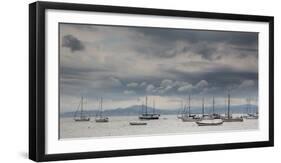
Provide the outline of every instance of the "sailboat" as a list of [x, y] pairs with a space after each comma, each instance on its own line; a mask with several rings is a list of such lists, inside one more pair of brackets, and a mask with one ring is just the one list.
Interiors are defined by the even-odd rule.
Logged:
[[243, 122], [243, 118], [241, 117], [232, 117], [232, 115], [230, 113], [230, 94], [228, 91], [228, 103], [227, 112], [227, 116], [226, 114], [223, 120], [225, 122]]
[[183, 101], [181, 101], [181, 104], [177, 114], [177, 118], [180, 119], [182, 119], [185, 115], [186, 117], [187, 112], [186, 114], [186, 105], [183, 106]]
[[190, 97], [189, 95], [188, 102], [188, 115], [186, 112], [186, 105], [184, 108], [184, 114], [182, 116], [181, 120], [184, 122], [195, 122], [199, 120], [199, 119], [194, 116], [196, 115], [191, 115], [191, 111], [190, 110], [191, 106], [190, 108]]
[[105, 116], [103, 116], [103, 111], [102, 104], [103, 100], [101, 97], [99, 105], [100, 110], [98, 114], [96, 116], [95, 121], [99, 123], [105, 123], [109, 121], [109, 118]]
[[214, 118], [208, 114], [205, 114], [205, 110], [204, 97], [202, 99], [202, 113], [201, 120], [209, 120]]
[[148, 113], [147, 102], [148, 100], [146, 95], [146, 99], [145, 112], [140, 115], [139, 118], [139, 119], [144, 120], [155, 120], [159, 119], [160, 115], [161, 114], [156, 114], [155, 111], [155, 102], [153, 99], [153, 113]]
[[212, 117], [214, 119], [221, 119], [222, 118], [220, 114], [215, 113], [215, 99], [213, 95], [213, 101], [212, 110], [212, 114], [209, 116]]
[[[204, 115], [204, 97], [202, 100], [202, 116], [200, 121], [196, 121], [196, 124], [199, 126], [215, 126], [222, 125], [224, 121], [220, 118], [216, 118], [216, 119], [212, 116], [208, 115]], [[214, 97], [213, 99], [213, 111], [214, 109]]]
[[182, 119], [185, 114], [186, 110], [185, 109], [185, 105], [183, 108], [183, 101], [181, 101], [181, 106], [178, 111], [177, 116], [178, 119]]
[[244, 117], [247, 119], [258, 119], [258, 113], [251, 113], [251, 106], [250, 102], [252, 102], [250, 100], [252, 99], [249, 98], [245, 100], [247, 100], [247, 116]]
[[78, 108], [74, 115], [74, 120], [77, 122], [90, 121], [90, 117], [85, 114], [83, 109], [84, 105], [83, 106], [84, 99], [83, 101], [83, 96], [81, 96], [81, 98], [80, 102], [78, 106]]

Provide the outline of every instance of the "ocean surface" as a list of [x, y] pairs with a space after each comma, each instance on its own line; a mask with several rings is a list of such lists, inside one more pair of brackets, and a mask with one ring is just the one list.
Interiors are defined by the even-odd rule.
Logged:
[[137, 135], [141, 136], [143, 135], [147, 136], [151, 135], [180, 134], [197, 133], [220, 132], [242, 131], [249, 130], [258, 130], [258, 120], [254, 119], [250, 120], [246, 119], [242, 122], [225, 122], [221, 125], [217, 126], [199, 126], [194, 122], [183, 122], [174, 115], [161, 115], [159, 120], [152, 120], [140, 121], [148, 123], [145, 125], [133, 126], [128, 123], [133, 122], [140, 122], [137, 116], [115, 116], [109, 117], [109, 123], [95, 123], [95, 117], [91, 117], [91, 120], [86, 122], [75, 122], [72, 118], [68, 117], [64, 117], [60, 118], [60, 130], [59, 128], [60, 135], [60, 139], [69, 138], [78, 138], [101, 137], [108, 137], [112, 136], [116, 137], [123, 136], [132, 136]]

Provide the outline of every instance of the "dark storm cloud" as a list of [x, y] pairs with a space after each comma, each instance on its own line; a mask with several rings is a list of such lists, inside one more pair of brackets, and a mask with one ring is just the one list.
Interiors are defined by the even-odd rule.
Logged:
[[253, 32], [236, 32], [230, 31], [232, 32], [224, 31], [218, 31], [196, 30], [174, 29], [166, 28], [136, 28], [137, 31], [142, 33], [147, 36], [151, 37], [151, 38], [160, 42], [172, 42], [177, 40], [181, 40], [195, 43], [203, 41], [211, 43], [212, 42], [224, 42], [235, 45], [253, 45], [257, 43], [258, 35], [257, 33]]
[[216, 54], [217, 50], [217, 48], [209, 45], [208, 43], [204, 42], [200, 44], [199, 44], [193, 48], [190, 49], [190, 50], [199, 55], [204, 59], [208, 60], [219, 59], [216, 57], [215, 59], [214, 56]]
[[183, 49], [179, 50], [171, 50], [173, 47], [173, 43], [172, 43], [169, 45], [164, 46], [157, 44], [159, 45], [155, 45], [144, 47], [146, 48], [142, 47], [136, 48], [136, 49], [139, 53], [148, 57], [152, 57], [167, 58], [172, 58], [174, 57], [183, 51]]
[[84, 50], [85, 48], [85, 47], [81, 41], [72, 35], [65, 35], [64, 37], [63, 35], [62, 42], [62, 46], [65, 47], [70, 48], [70, 49], [72, 52]]
[[80, 68], [82, 67], [78, 68], [70, 67], [61, 66], [60, 71], [62, 72], [60, 73], [62, 78], [76, 78], [78, 79], [89, 76], [92, 73], [99, 72], [103, 73], [101, 72], [106, 72], [111, 71], [111, 70], [104, 68], [92, 68], [94, 67], [86, 68]]
[[[144, 78], [135, 77], [126, 78], [128, 77], [121, 78], [119, 76], [118, 81], [123, 84], [110, 84], [107, 88], [106, 83], [102, 83], [103, 87], [99, 88], [92, 88], [93, 79], [86, 79], [82, 80], [83, 78], [78, 81], [74, 80], [66, 80], [65, 84], [69, 85], [71, 87], [73, 86], [86, 89], [91, 93], [88, 94], [95, 98], [98, 94], [105, 96], [108, 98], [122, 98], [120, 97], [114, 97], [113, 94], [115, 95], [122, 94], [123, 98], [133, 98], [138, 96], [151, 95], [174, 96], [186, 95], [187, 93], [191, 93], [195, 95], [199, 94], [207, 90], [206, 95], [210, 94], [217, 95], [222, 95], [227, 89], [236, 88], [238, 89], [240, 84], [246, 81], [254, 81], [256, 86], [252, 88], [248, 87], [240, 89], [240, 93], [244, 90], [244, 94], [249, 93], [257, 87], [257, 82], [258, 74], [254, 72], [244, 72], [234, 71], [230, 69], [224, 68], [226, 69], [220, 69], [213, 72], [189, 73], [185, 73], [173, 70], [166, 71], [167, 74], [173, 74], [176, 76], [173, 78], [165, 78], [165, 76], [156, 78]], [[198, 88], [196, 86], [199, 82], [204, 80], [208, 83], [204, 89]], [[172, 80], [173, 82], [170, 87], [164, 87], [161, 83], [165, 80]], [[190, 83], [193, 87], [188, 91], [178, 91], [182, 88], [189, 87]], [[131, 83], [137, 83], [135, 87], [127, 87]], [[136, 94], [126, 94], [123, 92], [133, 92]], [[147, 84], [144, 86], [140, 86], [144, 82]], [[150, 90], [147, 89], [149, 85], [151, 86]], [[106, 77], [105, 80], [109, 80], [109, 77]]]
[[[85, 31], [86, 29], [86, 31], [97, 32], [99, 30], [99, 26], [84, 25], [82, 24], [71, 24], [72, 27], [76, 29], [81, 31]], [[66, 25], [66, 26], [70, 24], [63, 24], [61, 25]]]
[[[160, 28], [162, 29], [154, 28], [136, 28], [136, 31], [140, 32], [147, 38], [154, 42], [153, 46], [145, 48], [139, 48], [137, 49], [140, 53], [151, 56], [165, 58], [171, 58], [186, 52], [191, 52], [195, 53], [200, 56], [204, 59], [209, 60], [219, 59], [223, 56], [217, 56], [218, 48], [218, 44], [224, 44], [228, 49], [226, 50], [236, 50], [236, 52], [240, 53], [239, 48], [245, 53], [250, 52], [257, 52], [257, 45], [258, 35], [257, 33], [243, 32], [230, 32], [216, 31], [190, 30], [176, 29]], [[181, 41], [182, 43], [186, 43], [186, 45], [179, 48], [175, 49], [175, 45], [177, 41]]]
[[239, 50], [240, 51], [253, 52], [254, 53], [258, 51], [257, 46], [256, 48], [246, 47], [234, 47], [233, 49]]

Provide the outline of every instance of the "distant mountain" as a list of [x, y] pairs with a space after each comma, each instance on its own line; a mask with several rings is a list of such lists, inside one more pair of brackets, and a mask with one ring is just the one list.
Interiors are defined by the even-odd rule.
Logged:
[[[143, 106], [139, 105], [134, 105], [126, 108], [118, 108], [109, 110], [105, 110], [103, 114], [109, 116], [136, 116], [142, 113], [141, 111]], [[155, 109], [155, 113], [158, 113], [162, 115], [174, 115], [178, 114], [182, 112], [182, 109], [176, 108], [178, 109]], [[247, 113], [247, 105], [234, 105], [230, 108], [231, 113]], [[224, 107], [226, 106], [218, 106], [214, 109], [216, 113], [222, 114], [227, 112], [227, 108]], [[194, 114], [199, 114], [203, 111], [201, 107], [192, 107], [191, 109], [191, 113]], [[98, 111], [96, 110], [85, 110], [85, 113], [89, 115], [93, 116], [97, 115]], [[76, 112], [65, 112], [60, 114], [63, 117], [73, 117], [75, 113]], [[249, 112], [253, 113], [257, 112], [257, 108], [259, 108], [255, 105], [251, 105], [250, 110]], [[205, 107], [205, 111], [203, 112], [207, 113], [205, 114], [212, 113], [212, 107]], [[153, 112], [153, 108], [152, 107], [148, 107], [147, 109], [148, 113], [152, 113]]]

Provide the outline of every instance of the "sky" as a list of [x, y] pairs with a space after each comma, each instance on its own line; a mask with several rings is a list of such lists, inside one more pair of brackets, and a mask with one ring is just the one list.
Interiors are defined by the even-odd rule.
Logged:
[[258, 93], [258, 33], [183, 29], [140, 27], [116, 26], [91, 25], [87, 24], [68, 24], [62, 23], [59, 25], [60, 69], [60, 100], [61, 112], [73, 111], [76, 110], [81, 96], [85, 97], [86, 109], [91, 110], [97, 109], [98, 105], [98, 98], [103, 97], [103, 103], [104, 109], [124, 108], [134, 105], [140, 105], [144, 102], [145, 96], [148, 96], [148, 104], [151, 105], [154, 99], [157, 108], [162, 109], [179, 109], [182, 100], [186, 104], [188, 95], [191, 95], [191, 102], [192, 106], [200, 106], [203, 97], [206, 105], [210, 104], [214, 95], [217, 105], [224, 105], [228, 90], [231, 95], [231, 104], [236, 105], [246, 103], [246, 98], [252, 98], [255, 103], [257, 103]]

